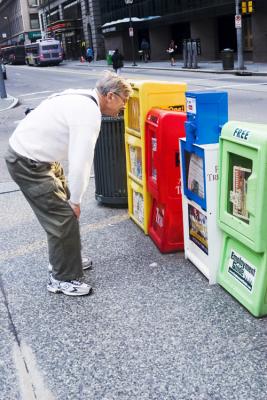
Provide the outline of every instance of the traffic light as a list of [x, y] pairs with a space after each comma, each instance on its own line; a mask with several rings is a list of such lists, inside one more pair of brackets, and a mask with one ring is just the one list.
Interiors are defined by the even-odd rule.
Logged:
[[247, 11], [248, 13], [252, 13], [254, 11], [253, 8], [253, 2], [254, 1], [250, 0], [247, 2]]
[[246, 14], [251, 14], [254, 10], [254, 1], [252, 0], [243, 0], [245, 1], [241, 1], [241, 11], [243, 15]]
[[242, 1], [241, 4], [241, 8], [242, 14], [246, 14], [247, 12], [247, 1]]

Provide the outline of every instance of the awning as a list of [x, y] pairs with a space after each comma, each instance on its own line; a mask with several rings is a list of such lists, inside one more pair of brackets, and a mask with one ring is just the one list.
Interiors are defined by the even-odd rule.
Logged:
[[[101, 28], [111, 27], [112, 26], [125, 23], [129, 23], [130, 22], [130, 18], [126, 18], [114, 21], [109, 22], [102, 25]], [[147, 16], [149, 17], [140, 18], [136, 17], [132, 17], [131, 20], [133, 23], [142, 22], [148, 21], [161, 18], [161, 16]]]

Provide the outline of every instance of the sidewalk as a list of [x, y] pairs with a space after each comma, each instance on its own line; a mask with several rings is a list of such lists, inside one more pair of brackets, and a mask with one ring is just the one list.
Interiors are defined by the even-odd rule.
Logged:
[[[82, 206], [81, 225], [84, 252], [94, 259], [94, 271], [86, 273], [86, 281], [93, 285], [94, 293], [91, 297], [75, 298], [49, 293], [46, 288], [47, 276], [47, 249], [45, 236], [20, 192], [14, 191], [0, 195], [0, 241], [2, 248], [0, 255], [0, 369], [0, 399], [11, 400], [247, 400], [266, 400], [267, 387], [266, 372], [266, 318], [256, 319], [219, 285], [210, 286], [207, 280], [195, 266], [185, 259], [183, 252], [162, 255], [151, 240], [128, 217], [127, 210], [104, 207], [97, 204], [94, 197], [94, 182], [92, 178]], [[26, 395], [26, 387], [31, 395]]]
[[[124, 69], [141, 70], [143, 69], [148, 70], [165, 70], [174, 71], [195, 72], [225, 74], [246, 75], [250, 75], [267, 76], [267, 63], [261, 63], [245, 62], [245, 70], [241, 71], [237, 69], [237, 62], [235, 62], [235, 70], [223, 70], [222, 63], [220, 60], [216, 61], [198, 62], [198, 69], [187, 68], [183, 68], [183, 60], [178, 60], [175, 66], [171, 66], [169, 61], [150, 61], [147, 63], [142, 62], [144, 61], [135, 60], [137, 65], [133, 67], [133, 62], [129, 61], [124, 61]], [[108, 65], [106, 60], [102, 60], [94, 61], [89, 64], [86, 62], [82, 63], [78, 61], [68, 61], [63, 62], [69, 65], [91, 67], [105, 67], [112, 68], [112, 66]]]
[[16, 106], [18, 102], [18, 99], [9, 95], [7, 95], [7, 98], [0, 98], [0, 112], [3, 111], [7, 110]]

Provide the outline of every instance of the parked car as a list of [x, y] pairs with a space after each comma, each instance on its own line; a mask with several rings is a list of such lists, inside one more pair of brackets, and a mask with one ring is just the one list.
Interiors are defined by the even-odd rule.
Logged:
[[7, 79], [6, 66], [2, 63], [0, 64], [1, 66], [2, 71], [3, 75], [3, 78], [6, 80]]

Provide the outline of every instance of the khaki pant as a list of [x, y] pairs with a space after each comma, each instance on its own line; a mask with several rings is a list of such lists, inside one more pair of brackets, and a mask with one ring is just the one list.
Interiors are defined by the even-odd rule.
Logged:
[[21, 156], [16, 153], [9, 147], [5, 157], [7, 167], [12, 178], [19, 186], [22, 192], [35, 214], [47, 235], [49, 260], [53, 268], [53, 274], [54, 278], [64, 281], [78, 279], [83, 276], [81, 256], [81, 243], [80, 238], [79, 223], [72, 209], [68, 203], [69, 193], [66, 183], [63, 170], [60, 164], [56, 162], [52, 163], [37, 162]]

